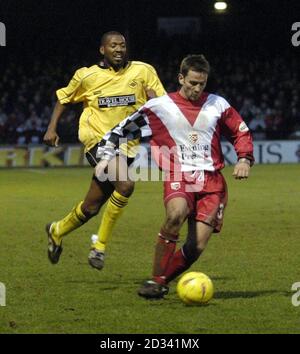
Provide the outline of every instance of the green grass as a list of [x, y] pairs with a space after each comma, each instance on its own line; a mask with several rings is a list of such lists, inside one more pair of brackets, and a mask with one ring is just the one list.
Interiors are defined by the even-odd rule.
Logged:
[[[207, 306], [187, 306], [181, 303], [175, 292], [176, 282], [172, 283], [170, 294], [164, 300], [147, 301], [137, 296], [136, 291], [142, 281], [150, 276], [155, 239], [164, 215], [161, 183], [139, 182], [124, 215], [119, 222], [107, 250], [106, 266], [101, 272], [91, 269], [87, 263], [91, 234], [97, 230], [100, 218], [96, 217], [64, 240], [64, 250], [60, 263], [55, 266], [49, 264], [46, 254], [46, 238], [43, 226], [48, 222], [64, 216], [85, 193], [88, 187], [91, 173], [90, 169], [14, 170], [0, 170], [0, 282], [5, 283], [7, 290], [7, 305], [0, 307], [0, 333], [226, 333], [300, 333], [300, 308], [291, 305], [291, 285], [300, 280], [299, 265], [300, 235], [300, 165], [256, 165], [251, 172], [251, 178], [247, 181], [236, 181], [231, 177], [232, 166], [224, 170], [229, 189], [229, 203], [226, 210], [224, 227], [221, 234], [212, 238], [206, 251], [192, 269], [204, 272], [212, 278], [215, 288], [215, 296]], [[183, 241], [185, 233], [184, 228], [180, 236]]]

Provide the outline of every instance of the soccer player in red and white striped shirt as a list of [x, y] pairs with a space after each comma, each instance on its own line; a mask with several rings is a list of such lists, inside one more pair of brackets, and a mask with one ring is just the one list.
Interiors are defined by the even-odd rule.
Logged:
[[[227, 189], [225, 180], [220, 171], [224, 166], [224, 159], [221, 148], [221, 135], [225, 136], [233, 145], [238, 159], [232, 175], [237, 179], [248, 179], [250, 167], [254, 163], [252, 137], [246, 124], [236, 110], [222, 97], [204, 92], [210, 69], [210, 65], [203, 55], [188, 55], [181, 63], [179, 76], [180, 90], [151, 100], [105, 135], [99, 146], [100, 163], [96, 166], [96, 176], [100, 177], [109, 160], [113, 157], [120, 138], [137, 138], [151, 136], [150, 142], [152, 151], [161, 169], [167, 173], [164, 183], [164, 200], [166, 211], [166, 217], [159, 233], [155, 252], [152, 279], [145, 282], [138, 293], [145, 298], [159, 298], [167, 294], [169, 282], [189, 268], [199, 257], [204, 250], [213, 232], [219, 232], [222, 227], [224, 212], [227, 202]], [[181, 227], [187, 218], [189, 227], [187, 239], [183, 246], [176, 251], [176, 245]]]

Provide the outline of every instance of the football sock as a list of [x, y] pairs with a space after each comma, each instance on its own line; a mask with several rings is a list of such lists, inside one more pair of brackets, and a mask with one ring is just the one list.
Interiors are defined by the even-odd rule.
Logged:
[[114, 191], [111, 196], [108, 202], [102, 217], [101, 225], [98, 231], [98, 240], [91, 246], [101, 252], [105, 252], [105, 248], [109, 237], [110, 237], [113, 228], [119, 218], [123, 212], [124, 208], [128, 203], [128, 197], [123, 196], [116, 191]]
[[177, 251], [172, 258], [169, 263], [169, 265], [163, 275], [163, 279], [165, 280], [165, 283], [169, 283], [170, 281], [174, 279], [188, 269], [199, 257], [201, 253], [202, 252], [198, 252], [196, 256], [189, 256], [189, 255], [185, 253], [185, 245]]
[[51, 230], [54, 241], [58, 244], [60, 244], [63, 236], [67, 235], [67, 234], [81, 226], [83, 224], [84, 224], [87, 219], [87, 218], [83, 213], [81, 209], [81, 206], [83, 202], [82, 201], [76, 205], [69, 214], [62, 219], [56, 222], [54, 222]]
[[159, 283], [165, 283], [164, 274], [175, 251], [176, 247], [176, 243], [178, 239], [179, 234], [173, 234], [169, 233], [162, 229], [161, 229], [159, 234], [155, 248], [154, 262], [153, 271], [153, 280]]
[[164, 275], [165, 283], [167, 283], [174, 279], [179, 275], [189, 268], [191, 264], [187, 260], [184, 255], [181, 247], [174, 255], [171, 260], [168, 267], [165, 272]]

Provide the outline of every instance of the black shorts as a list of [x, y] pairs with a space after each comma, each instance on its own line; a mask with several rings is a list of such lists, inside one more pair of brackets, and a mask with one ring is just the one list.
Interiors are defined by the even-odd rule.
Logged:
[[[86, 157], [89, 163], [92, 167], [95, 167], [100, 160], [100, 159], [96, 157], [97, 150], [98, 146], [98, 144], [96, 144], [96, 145], [85, 153]], [[134, 162], [134, 158], [127, 157], [127, 165], [129, 166]]]
[[[97, 150], [98, 146], [98, 144], [96, 144], [96, 145], [85, 153], [86, 157], [89, 163], [92, 167], [95, 167], [100, 160], [100, 159], [96, 157]], [[94, 177], [92, 177], [101, 188], [101, 189], [105, 194], [110, 195], [111, 195], [114, 190], [114, 188], [113, 184], [109, 181], [108, 180], [101, 182], [97, 179], [95, 175], [92, 176]], [[127, 157], [127, 165], [129, 166], [134, 162], [134, 158], [131, 158]]]

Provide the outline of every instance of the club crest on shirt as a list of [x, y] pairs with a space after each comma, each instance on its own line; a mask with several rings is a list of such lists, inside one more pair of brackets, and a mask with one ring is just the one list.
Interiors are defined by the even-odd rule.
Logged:
[[171, 189], [176, 191], [180, 189], [181, 187], [181, 186], [180, 182], [174, 182], [170, 184], [171, 188]]
[[189, 132], [188, 138], [189, 142], [193, 145], [195, 145], [198, 141], [199, 137], [197, 132], [191, 132], [190, 134]]

